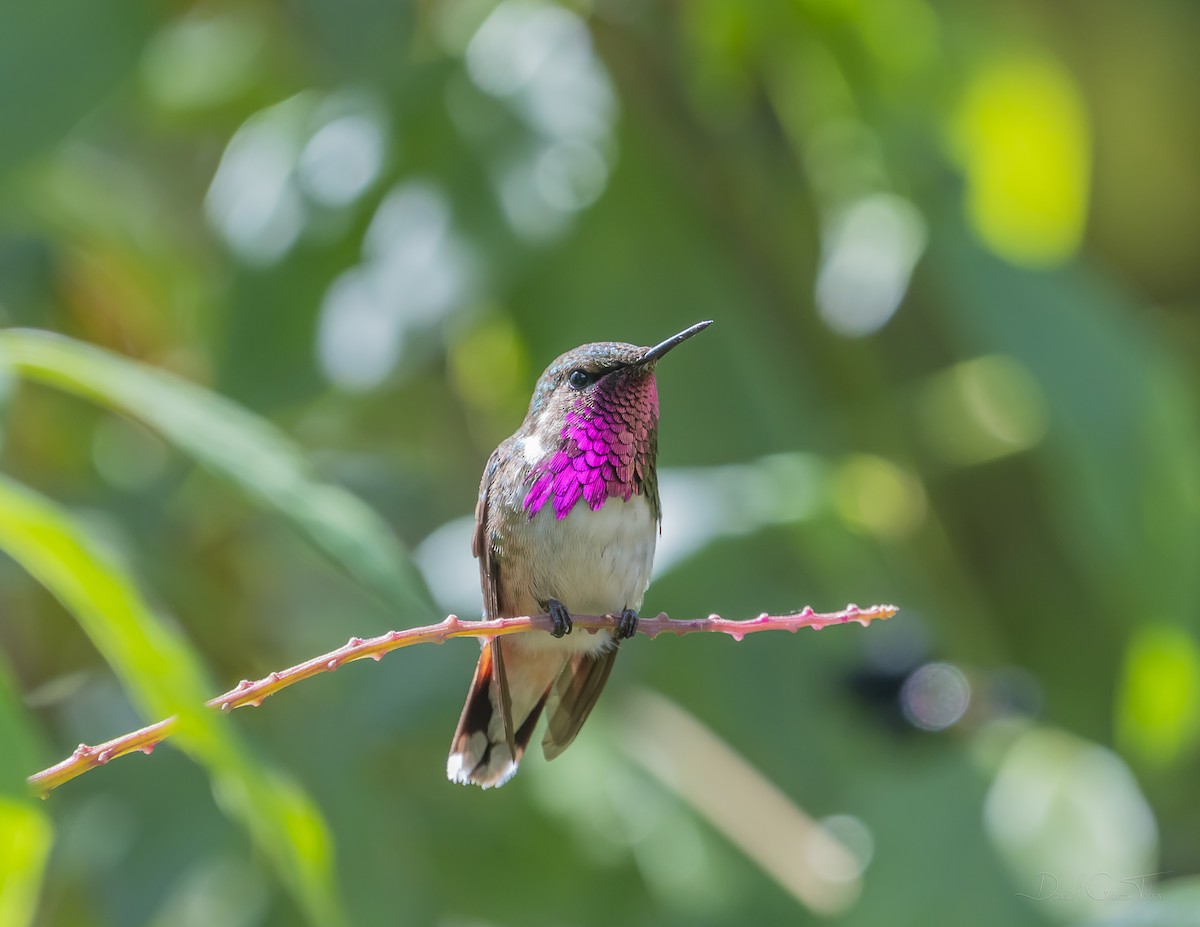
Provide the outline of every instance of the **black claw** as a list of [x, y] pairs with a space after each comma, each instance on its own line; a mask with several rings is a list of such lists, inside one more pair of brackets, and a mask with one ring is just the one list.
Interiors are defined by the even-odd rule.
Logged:
[[615, 633], [617, 641], [633, 637], [637, 633], [638, 620], [638, 616], [635, 610], [626, 608], [622, 612], [620, 620]]
[[549, 599], [548, 604], [548, 611], [555, 627], [551, 632], [557, 639], [572, 632], [573, 623], [570, 615], [566, 607], [556, 599]]

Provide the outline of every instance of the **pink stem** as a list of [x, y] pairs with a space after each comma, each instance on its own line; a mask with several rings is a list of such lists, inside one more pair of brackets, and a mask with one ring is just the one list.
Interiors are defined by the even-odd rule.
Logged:
[[[529, 617], [504, 618], [482, 621], [463, 621], [452, 615], [437, 624], [387, 633], [370, 639], [352, 638], [341, 647], [255, 681], [243, 680], [232, 689], [205, 704], [226, 711], [247, 706], [259, 706], [264, 699], [303, 679], [334, 670], [347, 663], [366, 658], [380, 660], [384, 654], [409, 645], [461, 637], [492, 637], [538, 630], [549, 631], [554, 626], [548, 614]], [[746, 634], [771, 630], [797, 631], [801, 627], [821, 628], [853, 621], [865, 626], [872, 620], [893, 617], [898, 608], [885, 604], [862, 609], [852, 604], [839, 612], [815, 613], [809, 606], [797, 613], [779, 616], [762, 615], [741, 622], [713, 615], [702, 619], [672, 620], [664, 613], [638, 621], [638, 630], [651, 638], [665, 632], [680, 635], [701, 632], [725, 633], [740, 641]], [[31, 785], [44, 797], [55, 788], [93, 768], [137, 750], [150, 754], [155, 746], [175, 731], [178, 719], [171, 717], [93, 747], [82, 743], [68, 758], [27, 778]], [[620, 616], [572, 616], [576, 632], [616, 628]]]

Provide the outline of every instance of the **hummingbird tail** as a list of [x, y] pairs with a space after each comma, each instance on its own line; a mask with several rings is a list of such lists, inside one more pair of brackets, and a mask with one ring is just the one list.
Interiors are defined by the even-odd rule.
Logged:
[[562, 666], [563, 658], [560, 654], [529, 654], [501, 646], [501, 639], [494, 639], [483, 648], [453, 740], [447, 763], [447, 777], [452, 781], [489, 788], [501, 786], [514, 775], [545, 705], [551, 687]]
[[556, 758], [571, 744], [594, 707], [607, 681], [617, 654], [616, 641], [611, 648], [592, 654], [582, 653], [571, 658], [557, 678], [549, 698], [547, 710], [548, 722], [542, 743], [544, 755], [548, 761]]

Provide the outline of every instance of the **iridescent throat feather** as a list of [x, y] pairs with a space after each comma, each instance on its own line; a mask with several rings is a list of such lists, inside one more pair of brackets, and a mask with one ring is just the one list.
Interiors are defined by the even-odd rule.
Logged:
[[592, 396], [579, 398], [572, 409], [567, 412], [558, 447], [533, 467], [527, 479], [530, 486], [522, 504], [532, 519], [552, 497], [556, 519], [564, 519], [581, 498], [593, 510], [599, 510], [610, 496], [628, 500], [635, 494], [648, 494], [656, 520], [660, 514], [654, 467], [657, 440], [658, 398], [654, 372], [634, 368], [610, 373], [613, 382], [603, 384]]

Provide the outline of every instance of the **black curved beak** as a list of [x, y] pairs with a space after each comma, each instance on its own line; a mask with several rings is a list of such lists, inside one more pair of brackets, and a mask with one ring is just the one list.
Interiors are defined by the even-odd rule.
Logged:
[[712, 324], [712, 320], [706, 320], [695, 324], [662, 342], [648, 349], [640, 359], [639, 364], [647, 364], [656, 361], [678, 345], [682, 343]]

